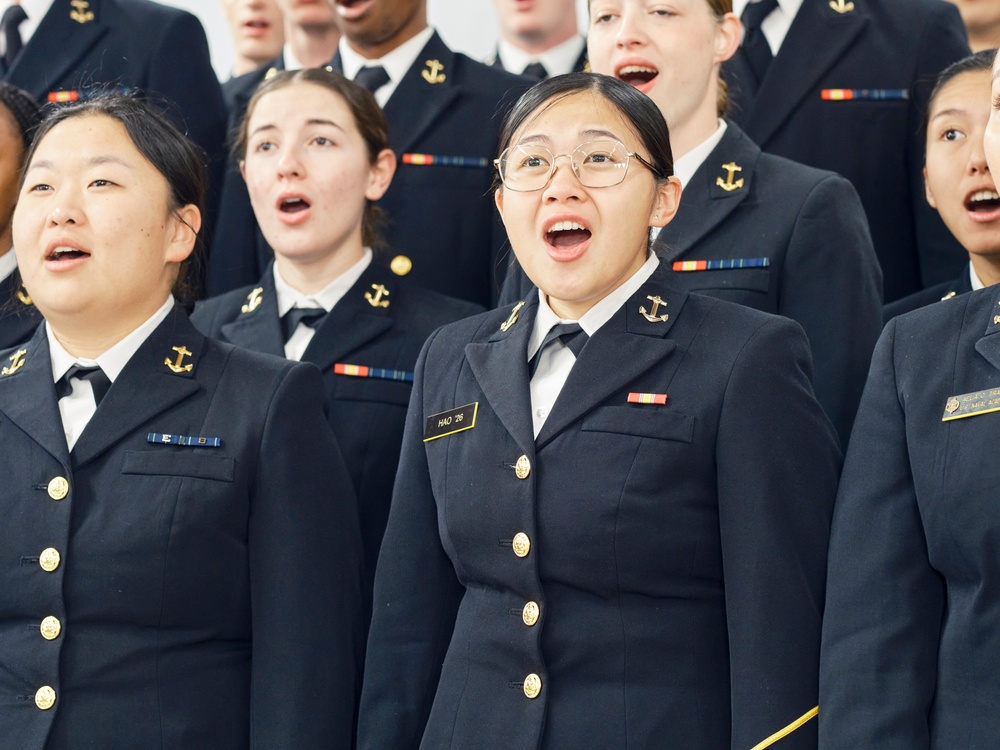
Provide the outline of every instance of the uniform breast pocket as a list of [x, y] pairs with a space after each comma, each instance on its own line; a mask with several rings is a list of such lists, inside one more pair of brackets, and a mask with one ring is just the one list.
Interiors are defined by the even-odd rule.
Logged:
[[685, 288], [691, 291], [701, 292], [715, 290], [742, 290], [767, 293], [770, 287], [770, 268], [746, 268], [740, 269], [705, 271], [677, 273]]
[[649, 407], [606, 406], [598, 408], [583, 420], [581, 430], [585, 432], [599, 432], [620, 434], [640, 437], [691, 443], [694, 436], [695, 418], [691, 416]]
[[334, 387], [333, 398], [343, 400], [394, 404], [404, 407], [408, 405], [412, 387], [410, 383], [403, 381], [382, 380], [370, 378], [355, 378], [346, 376], [338, 379]]
[[142, 475], [186, 477], [229, 482], [233, 482], [235, 474], [235, 459], [228, 456], [218, 456], [205, 453], [190, 453], [165, 449], [161, 451], [127, 451], [124, 458], [121, 473], [128, 475]]

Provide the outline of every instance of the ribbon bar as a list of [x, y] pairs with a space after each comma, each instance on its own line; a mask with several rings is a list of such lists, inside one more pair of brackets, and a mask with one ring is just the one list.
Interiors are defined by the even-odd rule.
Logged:
[[769, 258], [744, 258], [720, 260], [697, 260], [675, 261], [672, 265], [673, 272], [686, 272], [739, 269], [750, 268], [763, 268], [769, 266]]
[[153, 444], [172, 445], [190, 446], [197, 447], [221, 447], [221, 438], [217, 437], [186, 436], [182, 435], [158, 433], [152, 432], [147, 434], [147, 443]]
[[485, 168], [490, 166], [490, 161], [482, 157], [437, 155], [414, 153], [404, 153], [401, 161], [405, 164], [421, 166], [447, 166], [464, 167]]
[[370, 367], [361, 365], [339, 363], [334, 365], [334, 373], [340, 375], [381, 379], [406, 382], [412, 383], [414, 376], [413, 372]]

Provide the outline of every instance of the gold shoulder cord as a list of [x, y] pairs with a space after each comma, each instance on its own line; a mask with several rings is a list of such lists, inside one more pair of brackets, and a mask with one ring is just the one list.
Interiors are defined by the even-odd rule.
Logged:
[[788, 725], [756, 745], [751, 750], [764, 750], [793, 732], [818, 715], [819, 711], [818, 705]]

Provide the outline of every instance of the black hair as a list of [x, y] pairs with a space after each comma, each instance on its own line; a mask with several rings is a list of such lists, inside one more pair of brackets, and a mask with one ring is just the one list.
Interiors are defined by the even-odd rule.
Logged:
[[935, 100], [946, 85], [958, 76], [968, 72], [981, 71], [991, 71], [994, 60], [997, 55], [997, 49], [980, 51], [959, 60], [946, 67], [937, 77], [933, 88], [929, 96], [923, 125], [926, 131]]
[[[194, 205], [201, 213], [204, 227], [205, 208], [206, 172], [204, 152], [177, 129], [166, 117], [161, 109], [143, 99], [136, 93], [101, 93], [83, 101], [60, 105], [49, 112], [35, 133], [25, 164], [29, 165], [39, 144], [52, 129], [70, 119], [89, 116], [105, 116], [121, 124], [135, 147], [165, 179], [169, 190], [169, 211], [174, 212], [187, 205]], [[180, 303], [187, 305], [193, 304], [201, 262], [202, 249], [200, 235], [191, 256], [181, 264], [173, 292]]]
[[41, 121], [40, 107], [32, 96], [25, 91], [5, 81], [0, 81], [0, 104], [10, 113], [17, 127], [21, 137], [23, 153], [26, 153], [31, 142], [33, 133]]
[[[232, 156], [236, 161], [245, 160], [249, 138], [249, 121], [260, 99], [270, 93], [300, 83], [309, 83], [327, 89], [342, 99], [353, 117], [358, 130], [367, 148], [369, 165], [374, 165], [380, 153], [389, 147], [388, 123], [384, 114], [371, 92], [362, 86], [336, 72], [323, 68], [305, 68], [300, 70], [278, 72], [263, 81], [250, 99], [232, 146]], [[376, 249], [383, 245], [379, 230], [383, 220], [383, 212], [371, 200], [366, 200], [362, 223], [362, 244]]]
[[662, 181], [673, 175], [673, 158], [669, 140], [669, 130], [663, 115], [653, 101], [633, 87], [611, 76], [584, 72], [575, 72], [546, 79], [526, 91], [510, 111], [501, 130], [500, 152], [512, 145], [514, 137], [531, 116], [566, 98], [579, 93], [589, 92], [599, 96], [613, 106], [632, 127], [648, 154], [647, 160], [656, 179]]

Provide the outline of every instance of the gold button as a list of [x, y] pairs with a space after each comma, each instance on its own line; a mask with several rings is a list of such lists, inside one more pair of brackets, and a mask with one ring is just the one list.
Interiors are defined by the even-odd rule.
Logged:
[[55, 616], [47, 616], [41, 623], [40, 628], [40, 632], [43, 638], [51, 641], [58, 637], [61, 631], [61, 623]]
[[523, 622], [530, 627], [536, 624], [539, 616], [539, 607], [537, 603], [533, 601], [529, 601], [524, 606], [522, 613]]
[[39, 558], [40, 567], [47, 572], [53, 572], [59, 567], [61, 560], [60, 552], [53, 548], [48, 548], [43, 550]]
[[69, 484], [67, 479], [58, 475], [49, 481], [47, 488], [48, 494], [54, 500], [58, 501], [64, 499], [67, 495], [69, 491]]
[[390, 270], [395, 274], [399, 276], [406, 276], [412, 269], [413, 265], [411, 260], [406, 255], [397, 255], [390, 261]]
[[522, 558], [528, 556], [530, 549], [530, 541], [527, 535], [524, 532], [520, 532], [513, 538], [512, 545], [515, 555]]
[[41, 687], [36, 691], [35, 698], [35, 702], [37, 707], [42, 710], [48, 710], [54, 705], [56, 698], [56, 694], [53, 688], [47, 685]]
[[536, 674], [532, 673], [525, 678], [523, 687], [524, 693], [529, 699], [534, 699], [540, 694], [542, 686], [540, 677]]
[[515, 473], [518, 479], [523, 480], [527, 478], [531, 471], [531, 463], [526, 455], [522, 455], [518, 459], [515, 465]]

